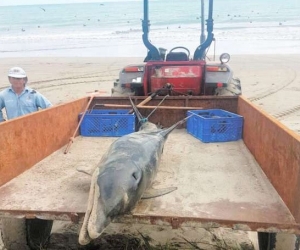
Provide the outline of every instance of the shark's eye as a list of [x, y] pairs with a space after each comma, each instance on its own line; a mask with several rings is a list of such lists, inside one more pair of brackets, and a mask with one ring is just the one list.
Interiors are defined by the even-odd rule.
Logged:
[[138, 178], [137, 173], [134, 172], [132, 175], [136, 181]]
[[132, 172], [132, 176], [136, 182], [140, 182], [141, 178], [142, 178], [142, 174], [141, 171], [137, 170], [136, 170]]

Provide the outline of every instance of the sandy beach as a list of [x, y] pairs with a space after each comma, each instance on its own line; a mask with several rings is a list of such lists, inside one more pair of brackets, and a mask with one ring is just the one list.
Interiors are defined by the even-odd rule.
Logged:
[[[110, 58], [97, 58], [93, 57], [89, 58], [73, 57], [58, 58], [50, 57], [44, 58], [1, 58], [0, 65], [0, 91], [9, 85], [7, 74], [10, 67], [17, 66], [22, 67], [27, 73], [29, 80], [29, 86], [40, 92], [44, 95], [55, 105], [86, 96], [95, 91], [100, 91], [101, 95], [106, 96], [110, 96], [114, 80], [118, 78], [119, 71], [127, 64], [138, 63], [142, 62], [144, 58], [132, 58], [126, 57], [118, 58], [114, 57]], [[262, 109], [274, 116], [290, 129], [300, 134], [300, 54], [296, 55], [233, 55], [229, 64], [234, 71], [236, 76], [241, 80], [243, 94]], [[74, 245], [78, 238], [74, 237], [78, 226], [67, 226], [61, 227], [58, 224], [55, 230], [63, 235], [68, 235], [74, 233], [67, 239], [62, 236], [60, 240], [65, 240], [66, 244]], [[55, 249], [74, 249], [63, 246], [67, 248], [52, 248]], [[237, 239], [240, 237], [237, 232]], [[289, 249], [284, 247], [281, 249]]]
[[[29, 82], [29, 86], [39, 91], [47, 97], [53, 104], [57, 104], [65, 102], [88, 95], [96, 90], [100, 90], [102, 95], [110, 95], [114, 80], [118, 78], [118, 75], [121, 68], [128, 64], [142, 62], [143, 58], [131, 58], [127, 57], [117, 58], [88, 58], [74, 57], [58, 58], [48, 57], [46, 58], [2, 58], [0, 62], [0, 90], [9, 85], [7, 74], [9, 68], [17, 65], [24, 68], [28, 74]], [[291, 129], [300, 133], [299, 111], [300, 79], [300, 55], [233, 55], [229, 64], [241, 81], [243, 94], [260, 107], [269, 113], [275, 116]]]

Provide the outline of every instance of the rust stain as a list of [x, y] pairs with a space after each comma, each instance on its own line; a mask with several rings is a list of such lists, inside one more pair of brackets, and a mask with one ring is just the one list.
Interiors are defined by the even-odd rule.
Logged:
[[[222, 227], [248, 231], [254, 231], [277, 232], [286, 232], [296, 234], [300, 234], [300, 228], [298, 223], [293, 225], [289, 224], [281, 224], [261, 222], [245, 221], [228, 220], [218, 219], [201, 218], [189, 217], [178, 217], [160, 216], [138, 215], [133, 215], [130, 219], [137, 221], [141, 221], [144, 223], [148, 223], [152, 225], [170, 225], [174, 229], [182, 227], [188, 227], [211, 228], [217, 228]], [[119, 223], [123, 223], [123, 218], [119, 218]], [[126, 218], [126, 221], [129, 221], [128, 218]]]
[[70, 221], [76, 224], [80, 223], [83, 219], [84, 217], [84, 213], [67, 212], [63, 211], [42, 211], [44, 212], [36, 211], [26, 211], [26, 212], [22, 210], [18, 211], [19, 210], [1, 210], [0, 216], [2, 217], [11, 218], [9, 217], [18, 218], [34, 219], [34, 218], [50, 220], [55, 220]]

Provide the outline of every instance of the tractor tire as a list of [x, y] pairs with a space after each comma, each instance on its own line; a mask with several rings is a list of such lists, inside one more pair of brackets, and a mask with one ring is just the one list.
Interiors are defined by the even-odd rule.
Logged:
[[231, 82], [230, 82], [226, 88], [217, 88], [215, 94], [219, 96], [237, 96], [242, 94], [241, 84], [239, 79], [237, 78], [232, 78]]
[[4, 245], [7, 250], [34, 250], [43, 249], [47, 244], [49, 240], [51, 232], [53, 221], [51, 220], [29, 219], [2, 218], [1, 221], [1, 235]]
[[259, 250], [275, 250], [276, 244], [276, 233], [258, 232], [258, 240]]
[[291, 234], [285, 233], [272, 233], [258, 232], [258, 238], [259, 250], [288, 250], [286, 249], [295, 250], [299, 250], [300, 248], [300, 236], [298, 235]]
[[295, 246], [295, 250], [299, 250], [300, 248], [300, 235], [296, 235]]
[[111, 96], [114, 97], [123, 97], [134, 96], [135, 94], [135, 92], [133, 92], [129, 89], [119, 88], [121, 87], [114, 87], [116, 88], [112, 88], [111, 92], [112, 92]]

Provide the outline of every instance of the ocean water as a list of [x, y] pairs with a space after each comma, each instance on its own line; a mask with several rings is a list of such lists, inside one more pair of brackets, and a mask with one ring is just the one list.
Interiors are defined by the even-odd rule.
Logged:
[[[118, 56], [146, 56], [146, 49], [142, 41], [142, 32], [141, 19], [143, 19], [143, 0], [127, 1], [107, 1], [100, 3], [55, 4], [41, 5], [0, 6], [0, 57], [47, 56], [91, 56], [95, 57]], [[300, 0], [251, 0], [246, 1], [236, 0], [215, 0], [213, 17], [214, 21], [214, 34], [217, 42], [209, 50], [210, 55], [215, 50], [217, 54], [224, 52], [232, 54], [300, 54]], [[186, 46], [192, 53], [200, 43], [201, 26], [200, 21], [200, 0], [149, 0], [149, 9], [150, 29], [149, 38], [155, 46], [170, 49], [177, 46]], [[208, 1], [206, 0], [205, 6], [207, 16]]]

